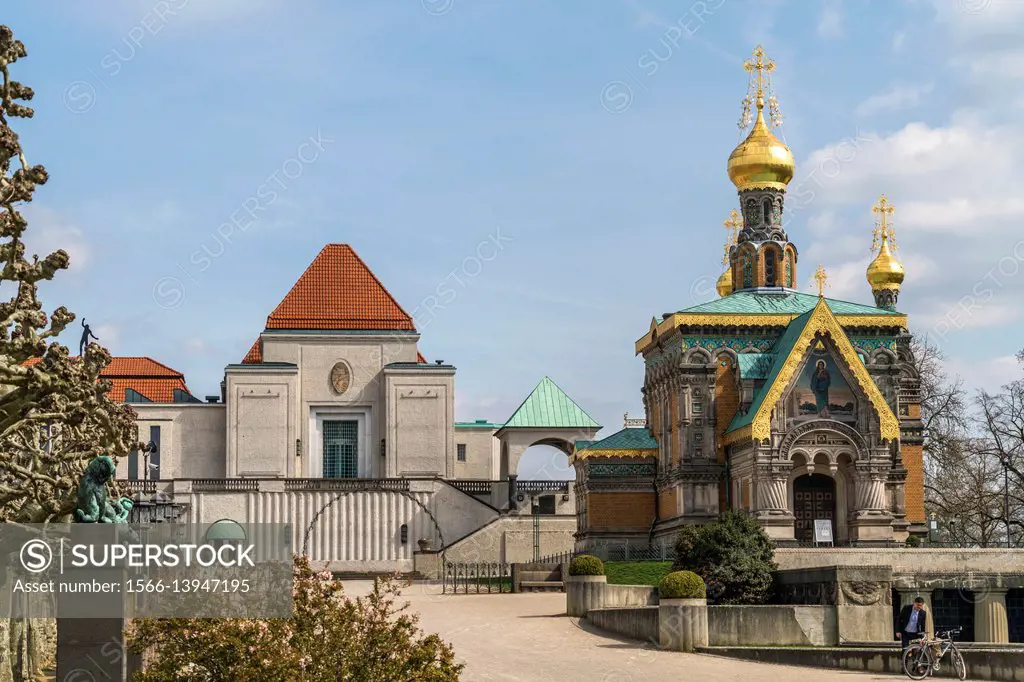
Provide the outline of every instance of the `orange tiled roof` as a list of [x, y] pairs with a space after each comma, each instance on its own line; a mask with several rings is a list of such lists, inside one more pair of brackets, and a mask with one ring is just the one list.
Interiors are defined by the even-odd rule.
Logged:
[[268, 318], [266, 329], [379, 330], [401, 330], [416, 331], [413, 321], [349, 245], [341, 244], [330, 244], [323, 249]]
[[[267, 319], [266, 329], [339, 330], [382, 330], [415, 331], [415, 324], [411, 318], [348, 244], [328, 244], [317, 256], [288, 293]], [[243, 359], [243, 364], [257, 364], [262, 362], [262, 344], [258, 338]]]
[[[147, 357], [112, 357], [110, 364], [101, 373], [100, 377], [113, 385], [107, 396], [117, 401], [125, 401], [125, 390], [131, 388], [153, 402], [162, 403], [170, 403], [174, 401], [174, 389], [179, 389], [191, 395], [182, 373]], [[40, 358], [33, 358], [24, 363], [30, 366], [39, 362]]]

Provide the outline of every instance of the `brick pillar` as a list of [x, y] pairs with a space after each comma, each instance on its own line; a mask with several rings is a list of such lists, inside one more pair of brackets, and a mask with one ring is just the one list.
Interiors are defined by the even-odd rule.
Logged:
[[1007, 590], [990, 589], [981, 593], [979, 599], [975, 604], [975, 641], [990, 643], [1009, 643], [1009, 631], [1006, 607], [1006, 598]]
[[911, 605], [918, 596], [924, 600], [923, 609], [927, 615], [926, 631], [927, 637], [934, 637], [935, 633], [935, 625], [932, 604], [932, 595], [931, 591], [920, 591], [916, 588], [904, 589], [906, 588], [897, 588], [900, 596], [900, 605], [901, 611], [904, 606]]

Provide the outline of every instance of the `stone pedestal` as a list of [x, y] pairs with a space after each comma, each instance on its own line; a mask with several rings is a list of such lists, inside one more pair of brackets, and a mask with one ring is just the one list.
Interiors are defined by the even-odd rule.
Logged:
[[[69, 583], [82, 582], [116, 583], [121, 587], [116, 594], [95, 592], [58, 593], [57, 609], [57, 633], [57, 680], [102, 680], [106, 682], [126, 682], [134, 671], [140, 668], [138, 658], [128, 652], [125, 640], [124, 631], [132, 612], [130, 596], [123, 593], [123, 587], [129, 575], [123, 568], [110, 569], [67, 569], [64, 574], [64, 581]], [[96, 617], [68, 618], [72, 615], [95, 615]]]
[[582, 575], [580, 576], [567, 576], [565, 583], [567, 606], [567, 615], [574, 617], [585, 617], [588, 611], [602, 606], [602, 592], [606, 583], [606, 575]]
[[441, 553], [434, 551], [413, 551], [414, 572], [422, 577], [433, 580], [441, 579]]
[[707, 647], [709, 640], [707, 603], [705, 599], [660, 599], [659, 604], [659, 642], [662, 647], [670, 650], [692, 652], [701, 647]]
[[126, 621], [115, 618], [99, 619], [57, 619], [57, 680], [99, 680], [122, 682], [129, 679], [128, 654], [125, 646], [123, 632]]
[[975, 641], [990, 643], [1009, 643], [1009, 635], [1008, 620], [1006, 608], [1006, 599], [1007, 589], [988, 589], [977, 594], [978, 599], [975, 603]]

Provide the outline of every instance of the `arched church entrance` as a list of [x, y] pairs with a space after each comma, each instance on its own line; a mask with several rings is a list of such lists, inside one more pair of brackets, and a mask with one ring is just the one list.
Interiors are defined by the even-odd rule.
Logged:
[[837, 537], [836, 516], [837, 500], [835, 479], [830, 476], [805, 474], [796, 478], [793, 483], [795, 528], [795, 540], [805, 542], [812, 542], [814, 538], [815, 520], [829, 520], [832, 527], [832, 538]]

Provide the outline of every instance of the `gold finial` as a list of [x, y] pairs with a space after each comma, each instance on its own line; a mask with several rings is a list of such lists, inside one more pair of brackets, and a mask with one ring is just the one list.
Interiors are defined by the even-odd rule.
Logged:
[[[894, 228], [889, 220], [896, 208], [890, 204], [884, 193], [872, 208], [872, 212], [878, 216], [875, 225], [871, 250], [878, 253], [868, 266], [866, 273], [867, 280], [876, 296], [880, 292], [898, 292], [905, 277], [904, 268], [895, 254], [896, 244]], [[889, 309], [896, 303], [894, 299], [886, 298], [884, 302]]]
[[874, 252], [881, 249], [883, 242], [888, 241], [892, 250], [896, 250], [895, 234], [892, 226], [889, 221], [889, 217], [894, 213], [895, 207], [891, 205], [883, 193], [877, 203], [872, 207], [872, 211], [879, 216], [874, 230], [871, 251]]
[[775, 68], [775, 62], [766, 57], [763, 47], [758, 45], [753, 52], [752, 58], [745, 61], [743, 66], [748, 73], [748, 92], [743, 101], [743, 112], [738, 126], [742, 129], [748, 127], [752, 121], [751, 103], [757, 107], [759, 117], [767, 101], [772, 127], [779, 127], [782, 123], [782, 117], [776, 97], [772, 94], [770, 74]]
[[818, 287], [818, 293], [819, 297], [823, 297], [823, 292], [825, 287], [830, 287], [827, 282], [827, 273], [820, 263], [814, 275], [814, 278]]
[[729, 263], [729, 256], [730, 248], [737, 243], [739, 230], [743, 227], [743, 223], [738, 210], [732, 208], [729, 218], [723, 222], [724, 227], [728, 230], [727, 238], [725, 243], [724, 252], [722, 263], [723, 268], [728, 267]]

